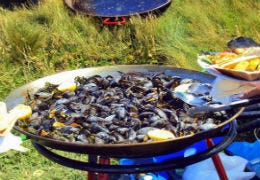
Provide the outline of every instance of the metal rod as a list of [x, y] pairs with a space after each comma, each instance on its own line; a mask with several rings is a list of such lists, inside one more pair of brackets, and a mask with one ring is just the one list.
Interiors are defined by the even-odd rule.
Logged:
[[87, 162], [83, 162], [67, 158], [54, 153], [45, 147], [34, 142], [32, 142], [35, 148], [43, 155], [49, 159], [53, 161], [62, 165], [76, 169], [87, 171], [106, 173], [123, 174], [133, 174], [150, 172], [154, 172], [171, 169], [182, 168], [188, 165], [199, 162], [212, 156], [218, 153], [223, 150], [230, 145], [233, 141], [237, 133], [236, 132], [237, 125], [235, 120], [230, 123], [229, 130], [223, 139], [213, 148], [211, 148], [197, 154], [187, 157], [180, 157], [169, 159], [159, 163], [142, 164], [134, 165], [109, 165], [99, 164]]
[[[89, 171], [88, 171], [87, 175], [87, 179], [90, 180], [96, 180], [96, 176], [95, 172]], [[88, 162], [96, 164], [97, 162], [97, 156], [95, 155], [89, 155], [88, 158]]]
[[[99, 164], [111, 165], [110, 164], [110, 158], [104, 157], [99, 157]], [[109, 174], [105, 173], [99, 173], [98, 176], [98, 180], [109, 180]]]
[[[211, 157], [211, 158], [216, 169], [219, 176], [220, 180], [228, 180], [228, 178], [223, 165], [218, 154], [216, 154]], [[209, 148], [213, 148], [215, 146], [213, 141], [211, 140], [213, 139], [208, 138], [210, 139], [206, 139], [206, 143]]]

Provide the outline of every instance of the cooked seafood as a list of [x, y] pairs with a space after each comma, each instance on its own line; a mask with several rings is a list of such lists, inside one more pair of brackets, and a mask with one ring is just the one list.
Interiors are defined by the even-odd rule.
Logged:
[[162, 138], [155, 138], [148, 136], [148, 132], [162, 132], [157, 130], [162, 130], [168, 136], [164, 139], [171, 138], [176, 138], [192, 134], [215, 127], [219, 123], [228, 119], [226, 112], [211, 113], [204, 116], [195, 117], [191, 117], [186, 114], [185, 109], [190, 106], [174, 96], [174, 91], [184, 84], [188, 84], [186, 92], [190, 93], [207, 100], [206, 102], [215, 103], [208, 96], [209, 92], [211, 88], [209, 84], [204, 84], [192, 79], [185, 79], [175, 76], [169, 76], [163, 73], [153, 74], [149, 74], [130, 72], [132, 73], [121, 73], [119, 77], [107, 76], [103, 77], [99, 75], [88, 77], [76, 77], [74, 83], [67, 83], [66, 86], [56, 85], [48, 83], [43, 87], [34, 92], [28, 92], [25, 104], [29, 105], [33, 111], [32, 115], [25, 120], [17, 120], [17, 126], [30, 133], [54, 139], [70, 142], [101, 144], [132, 143], [151, 142]]

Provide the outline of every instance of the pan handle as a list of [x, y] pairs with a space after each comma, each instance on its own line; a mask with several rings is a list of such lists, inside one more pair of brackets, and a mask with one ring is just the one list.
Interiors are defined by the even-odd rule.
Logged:
[[223, 105], [210, 106], [208, 105], [199, 106], [194, 108], [189, 109], [188, 112], [188, 113], [193, 115], [196, 114], [204, 112], [216, 112], [231, 109], [235, 108], [244, 107], [254, 104], [259, 103], [260, 101], [260, 97], [257, 97], [249, 99], [244, 99], [232, 102], [230, 104], [226, 105], [225, 104]]
[[126, 17], [120, 17], [121, 19], [121, 21], [116, 21], [110, 20], [113, 18], [108, 17], [104, 19], [103, 22], [104, 25], [119, 25], [127, 23], [126, 22]]

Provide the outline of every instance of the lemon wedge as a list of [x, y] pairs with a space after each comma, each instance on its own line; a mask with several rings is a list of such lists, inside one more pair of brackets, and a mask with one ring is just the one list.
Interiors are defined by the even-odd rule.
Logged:
[[149, 132], [147, 134], [149, 138], [155, 141], [157, 141], [171, 139], [175, 138], [174, 134], [171, 132], [167, 130], [158, 129], [154, 129], [154, 130], [147, 131]]
[[0, 102], [0, 112], [2, 113], [0, 117], [0, 136], [3, 136], [9, 132], [10, 132], [14, 125], [17, 120], [19, 119], [23, 120], [30, 117], [32, 113], [32, 110], [30, 106], [25, 106], [27, 105], [20, 104], [16, 106], [11, 110], [10, 110], [8, 114], [6, 106], [4, 102]]
[[32, 111], [31, 107], [23, 104], [19, 104], [16, 106], [11, 110], [10, 111], [9, 113], [13, 114], [12, 113], [16, 114], [18, 119], [20, 120], [24, 120], [28, 118], [32, 115]]
[[76, 87], [77, 87], [76, 83], [72, 82], [64, 82], [60, 84], [57, 88], [58, 90], [62, 92], [69, 91], [75, 91]]

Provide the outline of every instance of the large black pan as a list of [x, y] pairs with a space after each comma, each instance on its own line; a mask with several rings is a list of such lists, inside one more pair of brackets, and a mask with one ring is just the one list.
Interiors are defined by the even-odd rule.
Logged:
[[[65, 151], [99, 155], [106, 155], [112, 157], [143, 157], [160, 155], [169, 153], [180, 150], [200, 140], [214, 136], [223, 129], [224, 126], [236, 118], [243, 111], [243, 107], [235, 113], [230, 113], [230, 118], [216, 127], [212, 129], [195, 134], [174, 139], [156, 142], [129, 144], [108, 144], [100, 145], [66, 142], [43, 137], [24, 131], [16, 126], [15, 129], [29, 137], [32, 141], [41, 145]], [[117, 71], [126, 72], [132, 72], [155, 73], [162, 72], [172, 76], [179, 76], [183, 78], [189, 78], [196, 79], [202, 82], [210, 83], [214, 80], [213, 76], [195, 71], [165, 66], [130, 65], [132, 66], [123, 65], [123, 66], [102, 67], [81, 69], [70, 71], [60, 73], [42, 78], [25, 85], [13, 91], [5, 100], [9, 109], [19, 103], [23, 103], [25, 99], [25, 93], [28, 91], [33, 91], [43, 87], [46, 82], [57, 84], [71, 80], [72, 80], [77, 76], [89, 76], [97, 74], [104, 76], [109, 75], [118, 76], [121, 74]]]
[[[65, 4], [71, 9], [76, 12], [78, 12], [82, 13], [86, 15], [104, 18], [107, 18], [102, 22], [105, 24], [118, 24], [122, 23], [121, 24], [125, 23], [125, 17], [128, 17], [132, 15], [146, 15], [150, 13], [153, 13], [158, 14], [163, 11], [170, 5], [171, 1], [172, 0], [116, 0], [64, 0]], [[119, 17], [123, 19], [122, 21], [110, 21], [110, 18], [115, 18], [115, 17], [119, 18]]]

